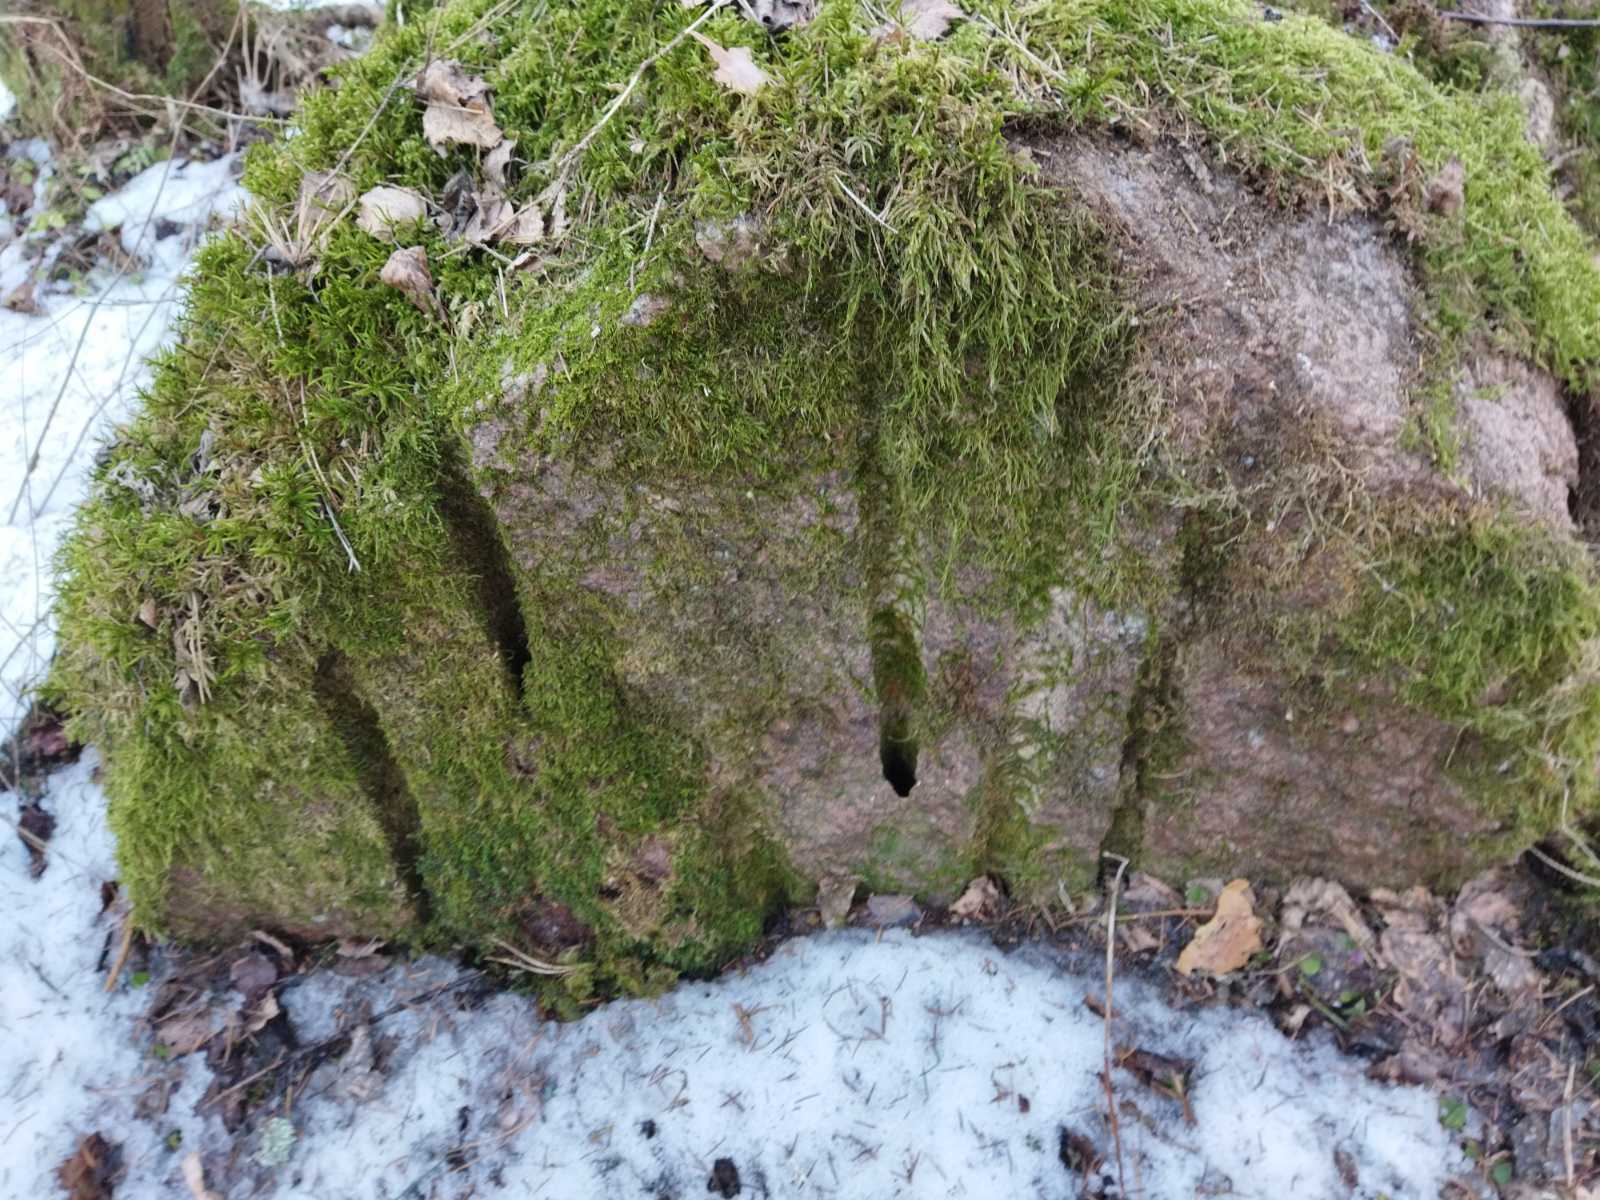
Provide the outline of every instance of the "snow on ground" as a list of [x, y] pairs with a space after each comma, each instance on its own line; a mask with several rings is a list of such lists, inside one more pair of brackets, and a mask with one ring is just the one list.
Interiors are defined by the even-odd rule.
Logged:
[[[47, 616], [52, 582], [51, 561], [88, 482], [94, 455], [111, 429], [130, 414], [136, 392], [149, 378], [143, 360], [165, 342], [178, 310], [181, 275], [209, 218], [235, 208], [243, 194], [235, 180], [237, 160], [233, 155], [208, 163], [176, 161], [156, 164], [92, 206], [85, 224], [91, 230], [119, 229], [122, 246], [148, 264], [122, 275], [103, 269], [90, 276], [83, 294], [55, 293], [36, 280], [37, 316], [0, 308], [0, 730], [8, 734], [28, 708], [24, 690], [40, 681], [53, 651], [55, 637]], [[6, 293], [29, 275], [28, 245], [20, 238], [0, 247], [0, 280]], [[41, 142], [12, 149], [39, 159]]]
[[[127, 1171], [117, 1200], [182, 1196], [181, 1160], [198, 1151], [211, 1181], [234, 1170], [234, 1194], [300, 1200], [486, 1195], [584, 1197], [702, 1195], [725, 1158], [748, 1196], [1060, 1197], [1079, 1194], [1061, 1154], [1063, 1129], [1109, 1148], [1101, 1083], [1104, 1025], [1084, 1004], [1104, 994], [1098, 971], [1071, 974], [1049, 949], [1001, 952], [979, 934], [844, 931], [788, 941], [768, 962], [711, 983], [687, 983], [658, 1000], [613, 1003], [568, 1026], [544, 1022], [529, 999], [506, 992], [465, 1004], [449, 994], [369, 1026], [345, 1055], [316, 1071], [288, 1109], [277, 1166], [263, 1134], [226, 1134], [214, 1107], [194, 1111], [212, 1077], [201, 1053], [163, 1064], [138, 1024], [147, 989], [101, 990], [113, 922], [101, 914], [100, 884], [115, 871], [91, 754], [50, 781], [46, 803], [59, 821], [44, 877], [31, 881], [23, 848], [10, 839], [0, 854], [0, 1101], [0, 1196], [43, 1197], [54, 1193], [53, 1168], [90, 1132], [121, 1144]], [[1427, 1090], [1378, 1086], [1325, 1042], [1289, 1042], [1261, 1014], [1218, 1007], [1174, 1010], [1151, 985], [1124, 978], [1115, 987], [1117, 1044], [1194, 1061], [1188, 1126], [1179, 1102], [1114, 1072], [1129, 1195], [1433, 1199], [1461, 1160]], [[460, 968], [428, 958], [363, 980], [326, 971], [287, 978], [277, 993], [302, 1046], [353, 1028], [359, 1018], [461, 978]], [[180, 1077], [164, 1116], [135, 1117], [136, 1098], [161, 1073]], [[1113, 1158], [1096, 1175], [1116, 1177]]]
[[16, 96], [7, 85], [4, 80], [0, 78], [0, 121], [8, 119], [16, 107]]

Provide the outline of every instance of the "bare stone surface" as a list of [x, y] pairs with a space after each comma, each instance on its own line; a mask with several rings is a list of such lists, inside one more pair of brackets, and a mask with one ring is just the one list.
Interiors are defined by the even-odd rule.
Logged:
[[[985, 826], [1019, 809], [1048, 874], [1085, 881], [1113, 827], [1142, 836], [1147, 866], [1182, 879], [1208, 867], [1265, 878], [1320, 872], [1359, 886], [1451, 877], [1473, 868], [1495, 832], [1444, 769], [1462, 739], [1457, 727], [1397, 703], [1380, 679], [1319, 693], [1232, 626], [1230, 597], [1193, 594], [1180, 576], [1179, 518], [1129, 532], [1169, 598], [1144, 611], [1109, 611], [1062, 583], [1039, 616], [1021, 621], [974, 604], [984, 580], [936, 568], [918, 541], [897, 542], [886, 583], [853, 463], [837, 453], [855, 435], [842, 429], [779, 486], [732, 478], [630, 477], [602, 446], [554, 459], [518, 452], [562, 387], [560, 363], [507, 372], [468, 437], [473, 472], [503, 531], [527, 602], [562, 619], [604, 623], [617, 647], [614, 674], [629, 702], [666, 717], [703, 747], [713, 788], [758, 796], [772, 830], [800, 872], [949, 898], [981, 853]], [[1576, 448], [1555, 381], [1516, 362], [1483, 354], [1469, 364], [1459, 395], [1463, 482], [1445, 480], [1405, 437], [1416, 416], [1413, 286], [1395, 245], [1372, 221], [1283, 212], [1189, 149], [1077, 137], [1019, 145], [1049, 181], [1098, 213], [1122, 244], [1120, 264], [1140, 305], [1147, 378], [1162, 402], [1175, 467], [1245, 494], [1314, 477], [1330, 461], [1371, 495], [1506, 499], [1555, 526], [1569, 529], [1566, 494], [1577, 478]], [[885, 699], [879, 695], [868, 619], [887, 602], [903, 609], [926, 682], [915, 702], [916, 783], [904, 797], [885, 779]], [[763, 263], [760, 222], [741, 218], [697, 229], [698, 253], [729, 270]], [[1308, 559], [1278, 603], [1319, 609], [1347, 602], [1349, 584], [1334, 564]], [[637, 324], [675, 302], [665, 293], [637, 302], [624, 321]]]
[[1458, 411], [1464, 466], [1475, 488], [1489, 495], [1513, 500], [1534, 515], [1557, 527], [1571, 527], [1569, 496], [1578, 486], [1579, 474], [1577, 443], [1560, 388], [1555, 378], [1520, 361], [1497, 355], [1484, 355], [1469, 366], [1458, 387]]

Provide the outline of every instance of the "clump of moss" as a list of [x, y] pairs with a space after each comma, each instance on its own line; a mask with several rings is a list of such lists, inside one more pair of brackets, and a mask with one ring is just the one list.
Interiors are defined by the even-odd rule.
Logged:
[[[375, 858], [410, 845], [423, 913], [391, 870], [348, 882], [374, 920], [434, 943], [513, 941], [582, 962], [572, 989], [653, 988], [666, 970], [707, 970], [756, 936], [764, 913], [797, 888], [754, 787], [717, 780], [679, 716], [621, 685], [616, 612], [583, 588], [572, 558], [514, 570], [520, 633], [482, 611], [507, 550], [463, 533], [464, 439], [508, 371], [560, 374], [501, 448], [518, 460], [564, 461], [618, 480], [687, 479], [728, 495], [801, 488], [810, 471], [872, 472], [887, 525], [927, 551], [930, 587], [948, 586], [940, 564], [976, 562], [994, 583], [984, 601], [1024, 616], [1056, 585], [1115, 602], [1139, 584], [1117, 532], [1150, 468], [1150, 413], [1125, 383], [1129, 326], [1103, 235], [1066, 197], [1042, 187], [1007, 138], [1016, 123], [1192, 128], [1289, 201], [1312, 193], [1349, 208], [1375, 202], [1386, 144], [1404, 137], [1427, 170], [1460, 157], [1469, 178], [1465, 215], [1424, 222], [1420, 257], [1441, 322], [1494, 321], [1504, 336], [1577, 384], [1600, 363], [1600, 334], [1580, 314], [1600, 303], [1600, 279], [1509, 107], [1492, 98], [1454, 93], [1308, 19], [1266, 22], [1245, 2], [1040, 0], [1015, 8], [984, 2], [942, 43], [881, 35], [852, 2], [830, 0], [811, 24], [774, 41], [728, 11], [700, 27], [723, 45], [749, 45], [773, 79], [755, 98], [730, 97], [691, 44], [657, 62], [630, 103], [597, 128], [616, 86], [695, 16], [652, 4], [587, 1], [530, 9], [456, 0], [391, 29], [331, 90], [308, 98], [294, 139], [252, 151], [245, 181], [260, 200], [256, 222], [204, 251], [179, 347], [164, 358], [140, 417], [115, 445], [65, 554], [57, 690], [109, 757], [116, 825], [143, 922], [169, 920], [173, 863], [216, 876], [227, 853], [243, 907], [272, 912], [274, 859], [259, 788], [217, 764], [303, 763], [306, 796], [326, 783], [340, 828], [307, 827], [298, 873], [357, 841]], [[496, 120], [517, 145], [520, 201], [563, 179], [574, 227], [526, 273], [419, 228], [449, 327], [377, 280], [391, 247], [344, 222], [330, 230], [312, 269], [280, 271], [266, 252], [267, 229], [293, 229], [303, 176], [338, 166], [357, 189], [397, 182], [436, 196], [473, 155], [430, 148], [406, 80], [432, 55], [457, 59], [492, 85]], [[933, 865], [883, 844], [885, 879], [944, 887], [966, 871], [1033, 855], [1001, 785], [980, 798], [979, 845]], [[1526, 632], [1554, 622], [1573, 657], [1590, 593], [1552, 586], [1543, 606], [1476, 639], [1531, 691], [1558, 686]], [[317, 664], [334, 661], [372, 717], [327, 768], [295, 753]], [[1377, 604], [1353, 651], [1434, 678], [1417, 702], [1457, 704], [1474, 682]], [[742, 272], [706, 264], [695, 243], [712, 224], [757, 223], [765, 258]], [[537, 897], [562, 907], [562, 946], [543, 946], [527, 907]], [[666, 315], [643, 329], [620, 320], [642, 291], [669, 299]], [[1485, 583], [1454, 556], [1443, 576], [1462, 605]], [[1395, 585], [1413, 599], [1435, 584], [1433, 567]], [[1527, 583], [1510, 545], [1484, 552]], [[154, 635], [136, 619], [148, 599], [160, 615]], [[562, 156], [593, 132], [576, 166]]]

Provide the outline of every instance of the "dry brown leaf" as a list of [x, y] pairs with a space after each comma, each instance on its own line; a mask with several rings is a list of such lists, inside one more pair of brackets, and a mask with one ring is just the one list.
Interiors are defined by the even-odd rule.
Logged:
[[859, 881], [855, 876], [829, 876], [821, 877], [818, 883], [817, 906], [826, 928], [836, 928], [843, 925], [848, 917]]
[[354, 959], [367, 958], [376, 955], [387, 943], [381, 939], [365, 940], [349, 938], [340, 941], [336, 951], [338, 957]]
[[61, 1162], [56, 1171], [56, 1178], [61, 1189], [70, 1200], [111, 1200], [116, 1184], [121, 1176], [122, 1160], [121, 1145], [108, 1141], [96, 1131], [82, 1138], [74, 1152]]
[[425, 313], [443, 318], [443, 309], [435, 295], [425, 248], [419, 246], [398, 249], [392, 253], [380, 273], [380, 280], [404, 293], [417, 308]]
[[951, 915], [968, 920], [988, 920], [998, 915], [1002, 898], [999, 889], [990, 877], [984, 875], [972, 880], [962, 894], [950, 907]]
[[487, 189], [476, 198], [476, 208], [460, 236], [470, 245], [479, 246], [498, 240], [514, 219], [514, 212], [509, 202], [491, 190]]
[[725, 48], [696, 31], [693, 35], [707, 50], [717, 65], [713, 79], [726, 88], [744, 95], [753, 95], [771, 79], [755, 62], [751, 50], [742, 46]]
[[411, 189], [389, 186], [377, 186], [360, 196], [357, 220], [358, 227], [375, 237], [393, 241], [396, 228], [409, 225], [424, 218], [427, 211], [427, 202], [421, 194]]
[[192, 1151], [182, 1159], [181, 1172], [184, 1180], [190, 1191], [193, 1200], [221, 1200], [220, 1196], [206, 1187], [202, 1162], [199, 1152]]
[[244, 1023], [244, 1031], [252, 1034], [260, 1031], [280, 1014], [281, 1010], [274, 994], [269, 991], [254, 1005]]
[[488, 95], [488, 86], [481, 78], [470, 76], [456, 62], [433, 60], [423, 70], [417, 79], [416, 88], [418, 95], [428, 102], [423, 121], [424, 135], [437, 152], [443, 153], [446, 146], [452, 144], [471, 145], [490, 150], [501, 142], [503, 135], [494, 119]]
[[1131, 872], [1122, 891], [1119, 907], [1135, 912], [1168, 909], [1179, 909], [1184, 907], [1183, 896], [1175, 889], [1147, 872]]
[[953, 22], [964, 18], [966, 14], [949, 0], [904, 0], [899, 11], [899, 23], [911, 36], [920, 40], [933, 41], [943, 37]]
[[147, 596], [141, 603], [138, 613], [138, 620], [152, 630], [159, 628], [159, 612], [155, 600]]
[[1363, 952], [1372, 953], [1376, 948], [1378, 941], [1346, 889], [1334, 882], [1317, 878], [1299, 878], [1292, 882], [1283, 900], [1280, 915], [1280, 924], [1285, 935], [1297, 933], [1308, 924], [1338, 925]]
[[507, 171], [516, 143], [514, 139], [503, 139], [483, 159], [483, 169], [485, 178], [492, 184], [501, 189], [508, 187]]
[[1260, 933], [1262, 922], [1253, 912], [1254, 897], [1247, 879], [1235, 879], [1227, 884], [1217, 898], [1215, 915], [1196, 931], [1195, 935], [1179, 956], [1176, 969], [1186, 977], [1198, 969], [1218, 975], [1241, 969], [1262, 947]]
[[180, 1057], [192, 1053], [205, 1045], [214, 1034], [208, 1013], [191, 1013], [167, 1020], [161, 1024], [157, 1032], [160, 1044], [165, 1045], [171, 1057]]
[[354, 188], [347, 180], [327, 172], [308, 172], [302, 179], [296, 205], [293, 257], [298, 261], [323, 248], [333, 223], [351, 200]]
[[517, 245], [532, 245], [542, 240], [545, 233], [545, 223], [543, 215], [537, 204], [530, 203], [516, 212], [510, 224], [501, 237], [501, 241]]

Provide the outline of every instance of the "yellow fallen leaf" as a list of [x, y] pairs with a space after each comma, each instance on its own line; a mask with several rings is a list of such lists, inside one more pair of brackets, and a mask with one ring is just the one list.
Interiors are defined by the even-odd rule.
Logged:
[[1237, 879], [1228, 883], [1218, 897], [1214, 915], [1196, 931], [1195, 935], [1179, 956], [1177, 970], [1186, 976], [1197, 970], [1219, 975], [1240, 969], [1262, 948], [1260, 933], [1262, 922], [1253, 912], [1254, 897], [1247, 880]]

